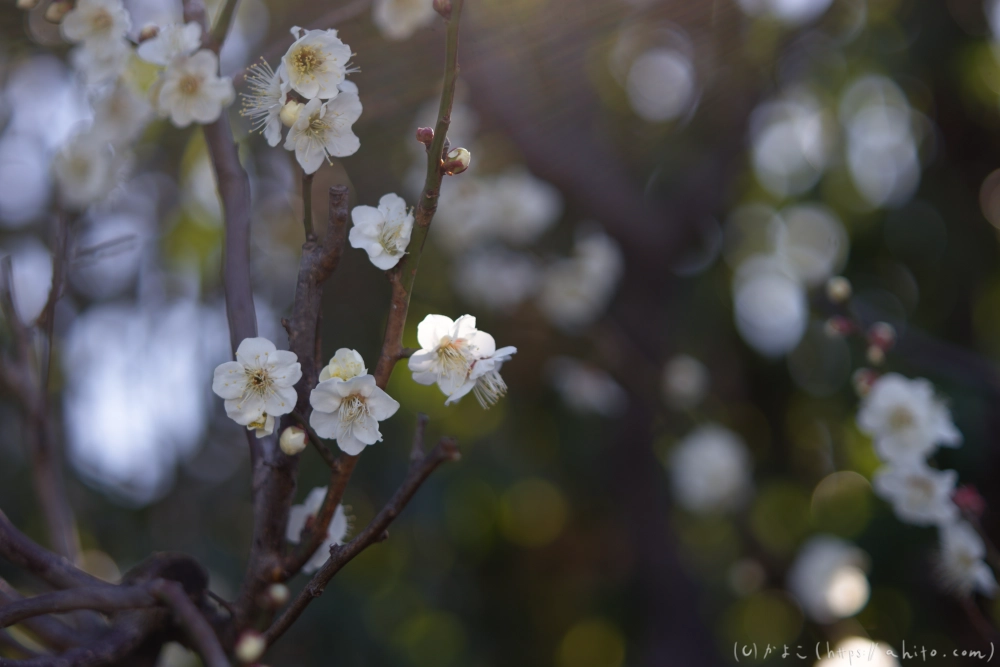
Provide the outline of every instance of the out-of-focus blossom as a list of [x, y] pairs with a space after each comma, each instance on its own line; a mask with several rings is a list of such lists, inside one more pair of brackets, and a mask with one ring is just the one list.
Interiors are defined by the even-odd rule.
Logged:
[[961, 521], [942, 528], [940, 535], [941, 542], [938, 566], [938, 573], [942, 582], [947, 589], [960, 596], [967, 596], [975, 591], [990, 597], [994, 596], [998, 587], [994, 574], [984, 560], [986, 550], [983, 540], [967, 522]]
[[352, 54], [350, 48], [337, 37], [337, 31], [333, 29], [321, 30], [306, 30], [294, 26], [291, 31], [296, 40], [282, 58], [282, 64], [289, 87], [308, 99], [332, 99], [338, 97], [339, 92], [338, 85], [343, 82], [348, 72], [349, 62]]
[[549, 380], [567, 406], [577, 412], [585, 414], [592, 413], [611, 418], [621, 415], [627, 406], [627, 395], [624, 389], [606, 372], [595, 366], [570, 357], [558, 356], [549, 361], [546, 369]]
[[848, 243], [847, 234], [842, 224], [835, 214], [825, 207], [814, 205], [797, 205], [783, 209], [774, 227], [776, 253], [785, 260], [794, 273], [808, 286], [820, 285], [840, 268], [846, 258]]
[[870, 589], [866, 573], [868, 558], [864, 552], [852, 544], [828, 535], [819, 535], [812, 538], [801, 547], [787, 575], [787, 587], [811, 620], [820, 623], [829, 623], [835, 620], [852, 616], [859, 612], [868, 602]]
[[501, 247], [490, 247], [468, 252], [459, 257], [453, 276], [454, 289], [466, 300], [484, 305], [490, 309], [502, 312], [510, 312], [533, 295], [538, 288], [540, 277], [538, 264], [533, 257]]
[[744, 12], [751, 16], [766, 15], [790, 26], [799, 26], [812, 22], [824, 14], [831, 4], [833, 0], [736, 0]]
[[888, 373], [875, 381], [862, 403], [857, 419], [859, 428], [873, 438], [876, 450], [883, 459], [896, 463], [922, 461], [940, 445], [958, 447], [962, 441], [961, 434], [952, 422], [950, 411], [942, 401], [935, 397], [933, 384], [924, 379], [909, 379], [895, 373]]
[[0, 223], [5, 227], [21, 227], [29, 223], [39, 215], [48, 203], [51, 186], [51, 167], [44, 143], [30, 136], [7, 132], [0, 139]]
[[92, 138], [87, 133], [71, 139], [56, 156], [53, 163], [53, 170], [63, 204], [70, 208], [82, 209], [100, 200], [116, 185], [120, 182], [128, 162], [126, 156], [106, 142]]
[[726, 512], [737, 509], [749, 498], [752, 488], [751, 475], [752, 461], [742, 437], [717, 423], [709, 423], [698, 427], [683, 438], [670, 453], [669, 464], [671, 483], [675, 498], [687, 510], [698, 513]]
[[668, 361], [663, 370], [662, 383], [663, 393], [668, 406], [678, 410], [689, 410], [695, 408], [701, 403], [708, 391], [710, 380], [708, 369], [698, 360], [691, 356], [682, 354], [674, 357]]
[[352, 247], [365, 250], [371, 262], [379, 269], [387, 270], [395, 266], [404, 255], [410, 241], [414, 220], [412, 212], [407, 208], [405, 200], [395, 194], [391, 193], [381, 197], [377, 208], [369, 206], [356, 206], [351, 213], [353, 224], [349, 234], [349, 242]]
[[114, 46], [109, 46], [102, 49], [94, 49], [87, 45], [77, 47], [70, 52], [70, 59], [74, 68], [82, 77], [87, 86], [94, 88], [114, 81], [125, 73], [132, 55], [132, 49], [122, 40]]
[[52, 256], [48, 249], [39, 241], [33, 237], [26, 237], [11, 243], [0, 251], [0, 257], [9, 255], [11, 259], [12, 284], [11, 288], [16, 313], [25, 324], [31, 325], [40, 314], [48, 298], [51, 285], [52, 271]]
[[198, 50], [201, 44], [202, 29], [199, 23], [191, 22], [186, 24], [171, 24], [161, 27], [156, 36], [140, 43], [136, 50], [137, 55], [148, 62], [167, 67], [175, 58], [193, 55]]
[[313, 410], [310, 416], [310, 424], [321, 437], [336, 439], [339, 449], [350, 455], [359, 455], [365, 447], [382, 440], [378, 422], [389, 419], [401, 406], [378, 386], [372, 375], [361, 375], [345, 381], [337, 378], [320, 382], [311, 392], [310, 400]]
[[496, 235], [513, 244], [526, 244], [534, 242], [557, 221], [562, 212], [563, 205], [561, 195], [554, 187], [539, 179], [523, 168], [512, 168], [495, 177], [491, 185], [488, 205]]
[[110, 142], [117, 146], [127, 146], [141, 134], [152, 114], [151, 107], [144, 97], [140, 96], [127, 82], [119, 81], [112, 89], [94, 102], [94, 123], [88, 134], [93, 138]]
[[868, 637], [851, 636], [839, 641], [828, 650], [825, 645], [820, 651], [820, 658], [813, 667], [853, 667], [863, 661], [867, 667], [900, 667], [900, 663], [897, 658], [901, 652], [882, 641], [874, 641]]
[[78, 0], [73, 10], [66, 14], [60, 25], [62, 35], [67, 41], [84, 43], [88, 50], [97, 51], [108, 48], [114, 48], [121, 42], [131, 25], [128, 13], [125, 9], [120, 0]]
[[799, 281], [782, 267], [768, 259], [745, 263], [737, 272], [734, 282], [734, 311], [736, 327], [743, 339], [760, 354], [770, 357], [778, 357], [787, 353], [798, 344], [805, 332], [808, 322], [808, 307], [805, 290]]
[[755, 174], [758, 180], [767, 190], [780, 197], [804, 193], [815, 185], [826, 169], [833, 137], [832, 120], [812, 94], [802, 91], [792, 91], [780, 99], [762, 104], [753, 113], [750, 123], [752, 140], [751, 153]]
[[277, 350], [273, 343], [264, 338], [246, 338], [240, 344], [236, 353], [236, 360], [223, 363], [216, 368], [212, 386], [213, 392], [225, 400], [226, 414], [238, 424], [249, 425], [261, 421], [261, 426], [255, 428], [266, 429], [265, 416], [275, 417], [290, 413], [294, 409], [297, 397], [294, 387], [301, 377], [301, 367], [295, 354], [289, 351]]
[[185, 127], [194, 122], [205, 124], [216, 121], [225, 107], [233, 101], [235, 95], [231, 79], [218, 77], [218, 57], [212, 52], [204, 48], [191, 56], [174, 58], [166, 69], [156, 93], [156, 106], [161, 115], [168, 116], [177, 127]]
[[958, 508], [951, 499], [958, 477], [957, 471], [951, 470], [939, 471], [921, 462], [907, 462], [884, 467], [875, 473], [872, 482], [873, 488], [878, 495], [892, 504], [895, 512], [900, 521], [920, 526], [935, 525], [939, 526], [952, 522], [958, 517]]
[[626, 89], [630, 105], [637, 115], [648, 122], [665, 122], [679, 118], [688, 112], [696, 100], [697, 95], [695, 71], [690, 58], [676, 49], [659, 47], [648, 50], [635, 58], [629, 69], [626, 81]]
[[357, 351], [346, 348], [339, 348], [327, 364], [321, 370], [318, 378], [320, 382], [332, 379], [337, 379], [345, 381], [368, 373], [362, 357]]
[[[322, 507], [327, 491], [327, 487], [318, 487], [311, 490], [303, 504], [293, 505], [290, 509], [286, 531], [286, 539], [293, 544], [299, 544], [302, 538], [302, 534], [308, 522], [315, 519]], [[320, 569], [329, 557], [329, 551], [331, 547], [343, 544], [350, 529], [350, 524], [342, 504], [335, 509], [328, 529], [326, 538], [323, 543], [306, 563], [302, 571], [308, 575]]]
[[623, 254], [617, 243], [603, 232], [592, 230], [577, 236], [572, 258], [556, 261], [545, 270], [538, 302], [543, 312], [555, 325], [567, 330], [575, 330], [593, 323], [605, 310], [613, 297], [624, 268]]
[[397, 41], [406, 39], [413, 35], [417, 30], [432, 23], [436, 16], [432, 0], [374, 0], [372, 19], [383, 36], [387, 39]]
[[[273, 70], [262, 58], [260, 62], [247, 69], [246, 82], [250, 89], [250, 93], [241, 93], [242, 101], [241, 115], [250, 117], [252, 130], [262, 132], [270, 146], [277, 146], [281, 139], [282, 114], [286, 96], [281, 75]], [[304, 105], [296, 102], [300, 112]]]
[[360, 148], [360, 139], [353, 133], [352, 126], [361, 115], [362, 105], [357, 95], [352, 93], [342, 93], [335, 99], [325, 103], [317, 99], [311, 100], [301, 111], [295, 123], [289, 131], [284, 144], [285, 149], [294, 151], [298, 162], [306, 173], [315, 173], [326, 158], [351, 156]]

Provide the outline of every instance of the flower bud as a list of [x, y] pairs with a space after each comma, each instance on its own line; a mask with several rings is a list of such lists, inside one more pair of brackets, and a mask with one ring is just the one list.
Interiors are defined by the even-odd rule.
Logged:
[[293, 126], [297, 120], [301, 111], [304, 106], [303, 104], [294, 100], [290, 100], [282, 108], [279, 114], [279, 117], [282, 123], [287, 127]]
[[449, 152], [446, 160], [442, 166], [443, 171], [448, 175], [454, 175], [459, 174], [467, 170], [470, 165], [471, 159], [471, 155], [467, 149], [459, 147]]
[[874, 366], [881, 366], [885, 361], [885, 351], [880, 347], [874, 345], [870, 345], [867, 350], [866, 355], [868, 362]]
[[263, 654], [266, 648], [265, 640], [260, 633], [249, 630], [243, 633], [237, 642], [235, 649], [235, 656], [241, 663], [248, 664], [256, 662]]
[[856, 329], [854, 323], [848, 318], [841, 316], [835, 316], [828, 319], [825, 324], [824, 328], [827, 334], [833, 337], [845, 336], [853, 333]]
[[876, 322], [868, 329], [868, 341], [871, 346], [879, 348], [884, 352], [891, 348], [894, 344], [896, 340], [896, 333], [893, 326], [885, 322]]
[[60, 23], [66, 14], [73, 9], [72, 3], [68, 0], [57, 0], [50, 4], [46, 10], [44, 16], [46, 20], [52, 23]]
[[963, 485], [954, 491], [952, 498], [953, 502], [965, 513], [971, 514], [977, 518], [982, 516], [986, 508], [986, 501], [974, 486], [970, 485]]
[[877, 373], [871, 369], [867, 368], [859, 368], [852, 374], [852, 384], [858, 396], [862, 397], [867, 394], [878, 377]]
[[849, 280], [841, 276], [836, 276], [829, 279], [826, 284], [826, 294], [829, 300], [836, 304], [841, 304], [846, 302], [851, 298], [852, 292], [852, 286]]
[[452, 5], [451, 0], [433, 0], [433, 9], [445, 19], [450, 19], [452, 12]]
[[293, 456], [302, 452], [306, 446], [306, 434], [301, 428], [294, 426], [289, 426], [283, 430], [279, 440], [279, 446], [284, 453], [289, 456]]
[[421, 127], [416, 130], [416, 137], [418, 141], [429, 148], [433, 141], [434, 137], [434, 129], [429, 127]]
[[150, 23], [146, 25], [141, 29], [137, 40], [141, 43], [155, 37], [159, 34], [160, 28], [155, 24]]
[[278, 608], [282, 607], [287, 604], [290, 598], [290, 591], [286, 585], [278, 583], [273, 583], [267, 590], [267, 594], [268, 600], [273, 607]]
[[24, 10], [30, 10], [35, 8], [38, 4], [38, 0], [17, 0], [17, 8]]

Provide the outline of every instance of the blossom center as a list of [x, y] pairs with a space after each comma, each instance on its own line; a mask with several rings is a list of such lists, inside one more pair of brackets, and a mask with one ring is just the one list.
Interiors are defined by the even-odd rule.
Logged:
[[464, 339], [454, 339], [447, 336], [441, 338], [437, 350], [438, 359], [444, 373], [447, 374], [460, 374], [465, 375], [468, 371], [468, 363], [466, 355], [464, 351], [465, 343]]
[[112, 17], [105, 9], [100, 9], [94, 13], [91, 19], [91, 27], [96, 32], [108, 31], [113, 25], [114, 22]]
[[507, 386], [499, 373], [495, 369], [478, 378], [473, 389], [473, 393], [482, 407], [487, 409], [497, 403], [507, 392]]
[[179, 89], [184, 95], [193, 96], [198, 92], [201, 86], [201, 79], [198, 75], [188, 74], [181, 78], [179, 85]]
[[261, 368], [249, 368], [245, 370], [246, 376], [246, 385], [248, 390], [252, 393], [263, 396], [267, 395], [271, 391], [272, 379], [265, 369]]
[[398, 254], [400, 250], [398, 246], [403, 228], [399, 225], [390, 227], [387, 223], [383, 222], [380, 228], [378, 238], [379, 243], [385, 252], [391, 255]]
[[908, 408], [901, 406], [897, 406], [890, 412], [888, 420], [890, 428], [894, 431], [900, 431], [912, 427], [915, 423], [915, 418], [913, 414]]
[[291, 59], [293, 67], [298, 75], [304, 77], [314, 77], [316, 72], [319, 70], [323, 62], [322, 52], [310, 46], [301, 46], [294, 54]]
[[922, 505], [929, 503], [934, 495], [935, 487], [932, 481], [922, 477], [910, 477], [907, 481], [910, 503]]
[[370, 413], [364, 398], [356, 394], [354, 394], [344, 399], [340, 408], [340, 419], [345, 424], [353, 424]]

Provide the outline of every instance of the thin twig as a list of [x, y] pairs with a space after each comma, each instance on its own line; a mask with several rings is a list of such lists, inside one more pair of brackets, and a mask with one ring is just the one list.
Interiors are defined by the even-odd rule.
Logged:
[[224, 4], [216, 18], [213, 26], [209, 35], [210, 45], [217, 53], [221, 51], [221, 47], [231, 26], [233, 17], [239, 0], [225, 0]]
[[9, 561], [12, 565], [31, 572], [52, 586], [59, 588], [66, 588], [86, 586], [112, 586], [77, 568], [67, 559], [45, 549], [26, 536], [13, 525], [0, 509], [0, 556]]
[[412, 462], [404, 481], [391, 499], [361, 533], [344, 546], [336, 546], [331, 549], [331, 556], [289, 606], [265, 633], [264, 638], [268, 646], [272, 645], [301, 615], [313, 599], [320, 596], [331, 579], [348, 563], [369, 546], [380, 541], [389, 526], [407, 504], [420, 486], [438, 466], [447, 461], [453, 461], [459, 458], [458, 448], [454, 440], [444, 439], [427, 455]]
[[[57, 618], [46, 616], [24, 620], [22, 625], [44, 645], [54, 650], [64, 650], [73, 646], [82, 644], [84, 640], [73, 628]], [[0, 606], [23, 600], [24, 596], [20, 593], [4, 579], [0, 579]]]
[[185, 630], [208, 667], [229, 667], [230, 663], [217, 637], [206, 619], [189, 597], [180, 583], [160, 580], [150, 585], [151, 593], [171, 608], [175, 619]]
[[10, 603], [0, 607], [0, 628], [5, 628], [26, 619], [43, 615], [81, 610], [91, 610], [103, 612], [112, 612], [151, 606], [156, 602], [149, 589], [141, 586], [123, 587], [105, 585], [101, 586], [74, 588], [42, 594]]
[[302, 182], [303, 223], [305, 234], [307, 240], [314, 238], [315, 234], [313, 224], [312, 201], [312, 189], [314, 174], [308, 174], [303, 171]]

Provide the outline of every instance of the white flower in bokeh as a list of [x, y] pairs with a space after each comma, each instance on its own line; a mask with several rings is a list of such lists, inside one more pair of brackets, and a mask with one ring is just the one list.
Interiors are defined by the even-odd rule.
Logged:
[[864, 552], [852, 544], [828, 535], [820, 535], [811, 538], [801, 547], [787, 575], [788, 589], [797, 600], [808, 617], [815, 622], [825, 624], [855, 615], [868, 603], [870, 588], [866, 573], [869, 559]]
[[350, 246], [366, 251], [372, 263], [379, 269], [387, 270], [395, 266], [404, 255], [410, 241], [414, 220], [412, 212], [407, 208], [405, 200], [395, 194], [390, 193], [381, 197], [377, 208], [369, 206], [356, 206], [351, 213], [353, 225], [349, 233]]
[[375, 377], [368, 375], [361, 375], [345, 381], [335, 378], [321, 382], [311, 391], [310, 400], [313, 410], [310, 416], [310, 423], [320, 437], [336, 439], [339, 449], [350, 455], [360, 454], [364, 448], [382, 440], [378, 423], [391, 417], [401, 406], [376, 385]]
[[750, 120], [751, 154], [755, 174], [759, 182], [770, 192], [780, 197], [804, 193], [815, 185], [824, 172], [829, 161], [834, 129], [833, 120], [810, 92], [795, 90], [787, 93], [780, 99], [761, 104], [753, 113]]
[[637, 115], [648, 122], [664, 122], [678, 119], [689, 111], [696, 99], [696, 80], [693, 64], [687, 55], [673, 48], [656, 47], [641, 54], [632, 62], [627, 75], [626, 88], [630, 105]]
[[737, 272], [734, 282], [734, 316], [737, 329], [744, 341], [759, 353], [769, 357], [778, 357], [792, 350], [800, 341], [806, 330], [809, 312], [805, 290], [798, 280], [769, 258], [745, 263]]
[[297, 398], [294, 386], [301, 377], [301, 368], [294, 353], [277, 349], [272, 342], [263, 338], [246, 338], [240, 344], [236, 353], [236, 361], [225, 362], [215, 369], [212, 391], [225, 400], [226, 414], [237, 423], [245, 426], [262, 420], [267, 416], [275, 417], [290, 413], [294, 409]]
[[104, 198], [121, 180], [128, 161], [127, 157], [121, 152], [116, 152], [110, 144], [85, 134], [76, 136], [68, 142], [56, 156], [53, 162], [53, 169], [63, 204], [72, 209], [82, 209]]
[[902, 464], [886, 466], [878, 470], [873, 477], [872, 486], [878, 496], [891, 503], [896, 514], [900, 521], [920, 526], [943, 525], [953, 521], [958, 517], [958, 509], [951, 497], [958, 478], [957, 472], [953, 470], [942, 471], [928, 466], [922, 462], [908, 462]]
[[808, 286], [818, 286], [840, 269], [846, 257], [849, 244], [847, 233], [838, 217], [827, 207], [806, 204], [791, 206], [782, 210], [771, 226], [777, 256], [784, 260], [793, 273]]
[[409, 38], [419, 29], [430, 24], [436, 16], [432, 0], [375, 0], [373, 7], [373, 22], [386, 39], [395, 40], [403, 40]]
[[349, 380], [355, 377], [368, 374], [362, 357], [357, 351], [346, 348], [339, 348], [327, 365], [322, 368], [318, 378], [320, 382], [332, 379], [338, 379], [344, 381]]
[[671, 483], [675, 499], [687, 510], [698, 513], [706, 513], [737, 510], [749, 498], [751, 491], [751, 477], [752, 461], [742, 437], [717, 423], [709, 423], [698, 427], [683, 438], [670, 453], [669, 464]]
[[189, 56], [196, 52], [201, 46], [202, 27], [197, 22], [192, 22], [185, 24], [172, 24], [161, 27], [155, 37], [144, 41], [138, 45], [136, 52], [139, 57], [148, 62], [163, 66], [169, 65], [172, 60], [178, 57]]
[[538, 300], [539, 307], [552, 323], [561, 328], [572, 331], [593, 323], [605, 310], [613, 297], [624, 268], [623, 254], [617, 243], [603, 232], [592, 230], [577, 237], [572, 258], [556, 261], [545, 270]]
[[496, 360], [493, 356], [499, 353], [506, 354], [513, 348], [496, 349], [494, 338], [490, 334], [477, 330], [476, 318], [466, 314], [453, 321], [444, 315], [427, 315], [418, 326], [417, 335], [421, 349], [413, 354], [408, 361], [408, 367], [412, 371], [414, 382], [425, 385], [436, 384], [449, 399], [448, 404], [473, 390], [479, 376], [493, 370]]
[[691, 356], [681, 354], [670, 359], [664, 367], [662, 378], [663, 393], [667, 403], [671, 407], [678, 410], [689, 410], [698, 406], [704, 398], [708, 391], [710, 379], [708, 370], [700, 361]]
[[495, 234], [506, 241], [516, 244], [530, 244], [536, 240], [557, 221], [563, 210], [562, 198], [558, 190], [549, 184], [535, 177], [524, 168], [513, 168], [497, 176], [490, 185], [489, 194], [488, 211]]
[[465, 299], [501, 312], [510, 312], [533, 295], [539, 287], [540, 273], [536, 260], [531, 256], [501, 247], [489, 247], [471, 251], [459, 256], [453, 275], [453, 284], [456, 291]]
[[60, 27], [63, 37], [71, 42], [83, 42], [89, 49], [98, 50], [115, 47], [124, 37], [131, 25], [128, 13], [120, 0], [78, 0], [73, 10], [67, 13], [61, 22]]
[[[311, 490], [303, 504], [293, 505], [290, 509], [286, 531], [286, 539], [293, 544], [299, 544], [302, 538], [302, 534], [310, 520], [315, 520], [321, 509], [327, 492], [327, 487], [318, 487]], [[350, 524], [342, 504], [337, 506], [330, 522], [325, 540], [304, 566], [302, 570], [305, 574], [310, 574], [320, 569], [330, 556], [329, 551], [332, 546], [344, 544], [347, 534], [350, 529]]]
[[332, 99], [338, 97], [339, 92], [338, 85], [343, 82], [348, 72], [349, 61], [352, 55], [351, 49], [338, 38], [336, 30], [305, 30], [295, 26], [290, 32], [296, 39], [282, 58], [282, 63], [289, 86], [307, 99]]
[[262, 60], [248, 68], [245, 79], [250, 89], [250, 93], [241, 93], [242, 101], [241, 115], [250, 118], [252, 130], [262, 132], [271, 147], [277, 146], [281, 139], [282, 122], [280, 115], [285, 102], [286, 96], [281, 75], [273, 70], [267, 62]]
[[132, 50], [123, 40], [100, 49], [94, 49], [88, 43], [73, 49], [70, 53], [70, 60], [74, 68], [82, 77], [85, 84], [90, 87], [97, 87], [114, 81], [125, 73], [132, 55]]
[[546, 366], [547, 375], [551, 383], [567, 406], [578, 413], [592, 413], [611, 418], [621, 415], [627, 406], [628, 399], [625, 390], [605, 371], [595, 366], [570, 357], [559, 356], [550, 360]]
[[869, 637], [850, 636], [840, 640], [828, 650], [825, 644], [820, 651], [820, 658], [812, 667], [855, 667], [863, 662], [868, 667], [900, 667], [900, 661], [896, 658], [900, 655], [900, 651], [882, 641], [874, 641]]
[[750, 16], [767, 15], [790, 26], [800, 26], [815, 20], [825, 13], [831, 4], [833, 0], [736, 0], [743, 11]]
[[174, 59], [164, 72], [156, 97], [156, 105], [162, 116], [169, 116], [176, 127], [185, 127], [192, 123], [208, 124], [217, 120], [225, 107], [233, 101], [235, 93], [230, 79], [218, 76], [218, 57], [211, 51], [203, 49], [193, 55]]
[[998, 587], [994, 573], [983, 560], [986, 554], [986, 548], [982, 539], [968, 522], [962, 521], [943, 527], [940, 532], [941, 543], [938, 564], [938, 573], [945, 587], [959, 596], [967, 596], [976, 591], [989, 597], [994, 597]]
[[360, 117], [362, 106], [357, 95], [352, 93], [342, 93], [335, 99], [325, 103], [317, 99], [311, 100], [300, 112], [297, 119], [286, 137], [284, 148], [288, 150], [294, 150], [297, 160], [306, 173], [313, 173], [319, 169], [325, 159], [353, 155], [360, 148], [360, 141], [353, 132], [352, 125]]
[[152, 108], [145, 98], [137, 93], [127, 82], [119, 81], [113, 88], [94, 102], [94, 124], [88, 133], [92, 137], [101, 139], [120, 146], [128, 145], [140, 135], [146, 126], [152, 114]]
[[962, 441], [962, 436], [952, 421], [950, 412], [945, 403], [935, 396], [933, 385], [925, 379], [909, 379], [895, 373], [889, 373], [877, 379], [862, 402], [857, 419], [859, 428], [874, 439], [875, 449], [883, 459], [894, 462], [921, 461], [940, 445], [958, 447]]

